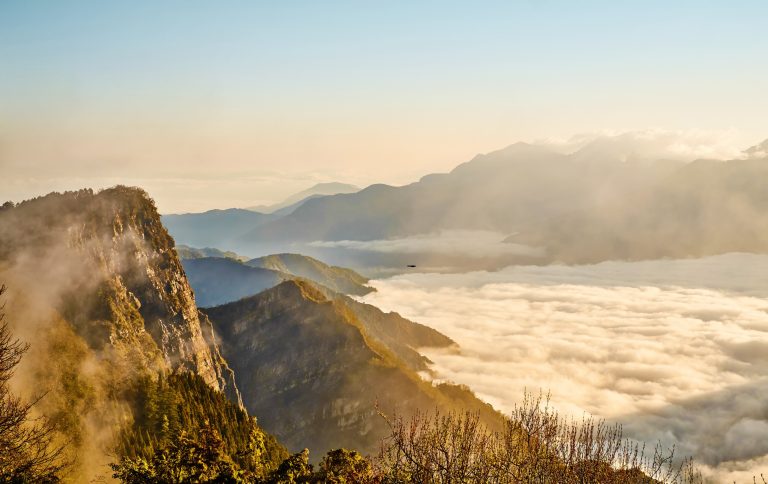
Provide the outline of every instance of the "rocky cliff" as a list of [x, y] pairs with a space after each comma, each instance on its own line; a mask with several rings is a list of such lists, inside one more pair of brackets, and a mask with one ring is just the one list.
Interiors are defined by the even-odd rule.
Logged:
[[233, 373], [220, 353], [209, 321], [198, 312], [193, 294], [174, 248], [174, 242], [163, 226], [152, 200], [141, 189], [118, 187], [95, 193], [90, 190], [52, 194], [0, 209], [0, 281], [9, 287], [7, 311], [16, 334], [33, 345], [17, 380], [24, 389], [35, 388], [49, 391], [42, 408], [62, 421], [75, 442], [85, 445], [93, 439], [92, 427], [110, 428], [125, 419], [112, 403], [119, 402], [125, 383], [138, 376], [172, 372], [190, 372], [198, 375], [215, 390], [223, 392], [237, 404], [240, 400]]

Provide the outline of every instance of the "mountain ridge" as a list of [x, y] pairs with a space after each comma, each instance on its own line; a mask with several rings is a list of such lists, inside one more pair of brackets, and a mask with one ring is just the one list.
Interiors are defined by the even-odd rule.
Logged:
[[[377, 416], [375, 401], [378, 394], [380, 408], [392, 411], [396, 406], [405, 413], [437, 407], [445, 409], [463, 402], [483, 413], [488, 422], [494, 422], [496, 413], [466, 390], [449, 386], [433, 386], [420, 378], [416, 371], [428, 371], [427, 363], [422, 359], [409, 361], [400, 356], [404, 350], [395, 348], [382, 338], [377, 337], [370, 320], [349, 306], [347, 298], [333, 298], [331, 294], [306, 280], [291, 280], [251, 297], [206, 310], [223, 342], [222, 349], [238, 375], [245, 375], [239, 381], [247, 406], [251, 412], [261, 415], [264, 425], [290, 447], [307, 446], [313, 452], [323, 452], [334, 446], [346, 446], [374, 454], [380, 438], [386, 435], [385, 423]], [[414, 328], [416, 332], [435, 333], [435, 345], [451, 346], [451, 340], [426, 327]], [[408, 347], [408, 338], [400, 334], [397, 339]], [[389, 329], [395, 326], [384, 323]]]

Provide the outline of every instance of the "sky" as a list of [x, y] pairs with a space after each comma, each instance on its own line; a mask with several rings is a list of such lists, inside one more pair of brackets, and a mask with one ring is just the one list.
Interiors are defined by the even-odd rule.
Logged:
[[575, 134], [652, 128], [726, 133], [743, 149], [768, 137], [765, 121], [768, 41], [768, 3], [761, 1], [477, 1], [307, 2], [206, 1], [92, 1], [0, 0], [0, 198], [18, 200], [50, 191], [121, 183], [145, 186], [165, 213], [270, 203], [318, 182], [339, 181], [363, 186], [376, 182], [403, 184], [431, 172], [447, 171], [474, 156], [520, 141], [567, 139]]

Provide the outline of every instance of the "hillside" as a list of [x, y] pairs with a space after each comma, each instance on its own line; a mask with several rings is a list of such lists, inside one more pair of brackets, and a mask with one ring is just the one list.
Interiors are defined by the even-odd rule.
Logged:
[[248, 260], [248, 258], [231, 251], [224, 251], [214, 248], [209, 247], [203, 248], [197, 248], [181, 244], [182, 245], [176, 245], [176, 250], [179, 257], [182, 261], [186, 259], [197, 259], [210, 257], [223, 258], [227, 258], [242, 261]]
[[431, 329], [401, 319], [395, 315], [384, 315], [369, 306], [362, 310], [350, 306], [345, 298], [330, 299], [309, 281], [287, 281], [253, 297], [206, 310], [222, 340], [225, 355], [237, 373], [245, 404], [249, 411], [260, 416], [260, 422], [292, 450], [307, 446], [315, 455], [339, 446], [375, 453], [381, 438], [387, 434], [385, 423], [375, 412], [376, 401], [384, 411], [391, 412], [396, 408], [407, 415], [417, 409], [473, 408], [481, 411], [485, 422], [495, 426], [499, 424], [498, 415], [488, 405], [479, 401], [467, 390], [446, 385], [435, 387], [422, 380], [415, 371], [427, 369], [423, 358], [404, 355], [414, 347], [426, 345], [446, 346], [453, 342]]
[[276, 254], [248, 260], [244, 263], [249, 266], [272, 270], [312, 280], [337, 292], [354, 295], [365, 295], [375, 290], [366, 285], [369, 280], [351, 269], [328, 265], [314, 258], [299, 254]]
[[251, 230], [255, 227], [272, 219], [270, 215], [262, 214], [249, 210], [232, 208], [223, 210], [212, 210], [200, 213], [170, 214], [162, 215], [162, 221], [177, 243], [197, 247], [217, 247], [227, 249], [231, 248], [231, 241]]
[[9, 287], [6, 306], [15, 335], [33, 345], [14, 382], [26, 395], [31, 389], [48, 389], [48, 395], [40, 403], [39, 410], [54, 419], [72, 442], [74, 451], [79, 457], [75, 472], [85, 472], [103, 464], [118, 429], [131, 419], [120, 402], [125, 385], [138, 378], [172, 372], [188, 372], [198, 376], [215, 391], [223, 392], [237, 405], [240, 400], [233, 373], [221, 355], [208, 320], [200, 314], [171, 240], [151, 199], [140, 189], [118, 187], [95, 193], [90, 190], [52, 194], [15, 205], [6, 204], [0, 212], [0, 280]]
[[[356, 295], [364, 295], [374, 290], [365, 285], [368, 280], [351, 270], [327, 265], [313, 258], [296, 254], [280, 254], [259, 258], [244, 262], [227, 257], [182, 257], [182, 262], [190, 284], [194, 291], [198, 305], [203, 308], [223, 304], [256, 294], [264, 290], [275, 286], [286, 279], [305, 278], [327, 287], [335, 292]], [[208, 249], [212, 254], [216, 249]]]
[[287, 274], [273, 270], [247, 266], [241, 262], [227, 258], [207, 257], [206, 258], [186, 259], [182, 261], [189, 283], [194, 290], [197, 303], [200, 307], [206, 307], [220, 305], [253, 295], [272, 287], [291, 277]]

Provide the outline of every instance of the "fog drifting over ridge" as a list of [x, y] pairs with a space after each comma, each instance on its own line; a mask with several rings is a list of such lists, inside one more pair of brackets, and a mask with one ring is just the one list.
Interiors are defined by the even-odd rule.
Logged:
[[511, 267], [498, 272], [478, 272], [463, 274], [411, 274], [373, 282], [378, 291], [363, 300], [437, 329], [460, 343], [460, 352], [423, 351], [433, 362], [437, 378], [465, 384], [504, 412], [521, 399], [524, 390], [552, 390], [552, 402], [559, 410], [579, 417], [585, 412], [625, 423], [627, 435], [652, 442], [658, 440], [677, 447], [679, 455], [693, 455], [702, 463], [715, 468], [719, 478], [744, 479], [768, 467], [768, 444], [763, 437], [768, 426], [768, 405], [764, 400], [768, 360], [768, 256], [730, 254], [700, 259], [635, 262], [609, 262], [588, 266]]

